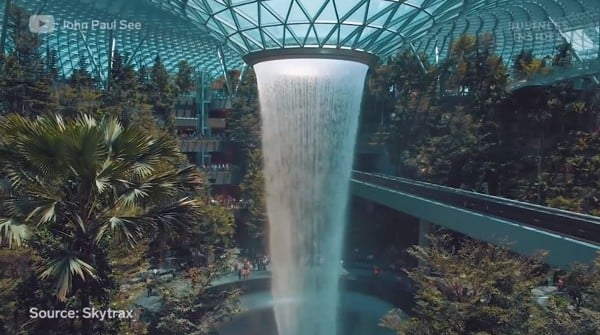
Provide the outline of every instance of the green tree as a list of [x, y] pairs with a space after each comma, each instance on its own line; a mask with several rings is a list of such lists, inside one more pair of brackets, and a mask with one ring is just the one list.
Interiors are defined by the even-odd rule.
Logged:
[[588, 265], [576, 264], [569, 271], [565, 277], [565, 289], [564, 294], [551, 295], [547, 304], [542, 308], [535, 310], [531, 318], [531, 334], [537, 334], [560, 335], [564, 334], [583, 335], [594, 335], [600, 333], [600, 254], [595, 261]]
[[203, 207], [202, 212], [203, 220], [196, 228], [192, 236], [192, 242], [196, 244], [199, 247], [206, 247], [210, 246], [211, 252], [221, 254], [226, 250], [232, 246], [232, 240], [235, 230], [235, 219], [233, 213], [228, 209], [224, 207], [216, 205], [211, 205]]
[[78, 63], [78, 67], [74, 69], [72, 73], [67, 82], [74, 88], [82, 90], [90, 89], [95, 88], [96, 84], [92, 76], [88, 70], [89, 65], [86, 58], [81, 55]]
[[[198, 220], [200, 204], [188, 197], [193, 189], [203, 183], [193, 168], [177, 169], [178, 145], [166, 136], [154, 137], [147, 134], [145, 129], [135, 126], [124, 128], [113, 118], [98, 120], [85, 116], [66, 121], [55, 115], [46, 115], [33, 121], [16, 115], [4, 117], [0, 125], [0, 162], [4, 177], [10, 181], [10, 188], [0, 193], [0, 229], [2, 241], [10, 246], [28, 245], [39, 254], [40, 260], [36, 267], [36, 276], [31, 279], [51, 286], [58, 303], [71, 301], [75, 309], [92, 306], [106, 306], [113, 283], [108, 253], [115, 243], [131, 245], [145, 236], [154, 236], [159, 232], [174, 232], [190, 234], [190, 225]], [[82, 334], [93, 334], [93, 320], [82, 319]]]
[[549, 296], [547, 303], [543, 304], [537, 302], [532, 290], [547, 277], [547, 266], [543, 265], [543, 253], [534, 258], [516, 257], [504, 248], [473, 241], [456, 242], [447, 236], [430, 237], [431, 246], [427, 248], [415, 246], [410, 249], [410, 253], [421, 261], [421, 266], [408, 272], [416, 284], [417, 290], [413, 317], [408, 318], [398, 310], [391, 311], [381, 319], [380, 325], [394, 330], [399, 334], [431, 335], [446, 334], [489, 334], [560, 335], [564, 334], [593, 335], [600, 331], [600, 256], [591, 265], [574, 265], [565, 276], [565, 290]]
[[233, 100], [233, 113], [229, 126], [231, 138], [238, 145], [242, 159], [240, 163], [244, 176], [243, 180], [240, 186], [242, 198], [246, 202], [246, 207], [240, 220], [242, 223], [237, 233], [238, 236], [251, 236], [252, 239], [261, 238], [265, 231], [267, 223], [266, 214], [266, 205], [265, 201], [263, 167], [261, 147], [261, 122], [258, 105], [258, 94], [255, 74], [251, 70], [246, 77], [239, 80], [245, 80], [239, 85], [238, 93]]
[[138, 109], [143, 97], [139, 94], [138, 89], [137, 73], [132, 65], [128, 63], [128, 58], [124, 56], [116, 49], [112, 58], [112, 63], [110, 77], [110, 81], [107, 88], [104, 92], [103, 101], [103, 106], [107, 114], [118, 119], [127, 127], [131, 121], [131, 118], [134, 112]]
[[415, 283], [418, 288], [415, 298], [417, 302], [414, 311], [414, 316], [402, 322], [398, 322], [398, 311], [393, 311], [382, 319], [382, 325], [391, 327], [399, 334], [443, 335], [448, 334], [529, 334], [530, 315], [540, 307], [534, 300], [531, 290], [545, 278], [542, 264], [542, 257], [527, 259], [516, 257], [504, 248], [472, 241], [455, 242], [447, 236], [429, 238], [431, 245], [427, 248], [415, 246], [408, 252], [422, 262], [420, 266], [409, 272], [409, 276]]
[[85, 114], [100, 118], [107, 109], [102, 102], [103, 92], [96, 87], [96, 82], [88, 71], [88, 65], [85, 57], [81, 57], [79, 61], [78, 67], [74, 69], [71, 75], [67, 80], [65, 85], [61, 85], [56, 90], [56, 94], [59, 105], [58, 110], [63, 117], [68, 118], [74, 118], [81, 114]]
[[193, 77], [194, 71], [192, 67], [186, 60], [183, 60], [178, 63], [178, 71], [175, 75], [174, 81], [180, 93], [185, 94], [190, 92], [195, 89], [195, 85]]
[[540, 74], [546, 73], [546, 64], [544, 59], [540, 59], [535, 57], [532, 50], [527, 51], [523, 50], [514, 58], [513, 67], [513, 73], [516, 79], [529, 79], [534, 76]]
[[165, 125], [165, 127], [171, 134], [175, 134], [174, 117], [172, 111], [174, 99], [176, 94], [176, 90], [174, 86], [171, 82], [171, 78], [160, 57], [156, 56], [155, 60], [150, 72], [150, 88], [149, 101], [153, 108], [153, 112]]
[[574, 52], [570, 43], [566, 42], [556, 48], [557, 52], [552, 59], [552, 65], [554, 66], [563, 67], [570, 66], [572, 62], [573, 54]]
[[164, 293], [166, 304], [160, 314], [160, 318], [150, 325], [150, 335], [210, 334], [215, 334], [215, 327], [224, 321], [230, 320], [232, 316], [240, 311], [239, 298], [241, 291], [237, 289], [223, 290], [210, 288], [212, 282], [220, 276], [230, 272], [229, 265], [237, 255], [232, 250], [222, 255], [219, 262], [210, 264], [203, 268], [189, 268], [184, 275], [167, 284], [161, 285], [160, 290]]
[[55, 110], [56, 104], [52, 95], [52, 85], [51, 76], [45, 67], [44, 62], [39, 53], [41, 42], [37, 35], [30, 32], [28, 28], [29, 14], [22, 8], [12, 5], [8, 13], [8, 36], [14, 48], [10, 55], [0, 57], [0, 99], [3, 103], [4, 114], [13, 113], [18, 113], [29, 116], [34, 116]]
[[0, 273], [0, 299], [3, 303], [0, 306], [0, 333], [5, 334], [9, 334], [16, 333], [17, 326], [22, 320], [19, 319], [19, 315], [14, 311], [18, 309], [19, 295], [19, 288], [26, 279], [29, 268], [38, 260], [37, 254], [29, 248], [24, 247], [14, 248], [9, 248], [6, 246], [0, 246], [0, 268], [4, 269]]
[[261, 237], [266, 230], [267, 220], [266, 211], [265, 188], [265, 184], [263, 172], [263, 164], [261, 151], [256, 149], [250, 153], [248, 169], [240, 186], [241, 190], [242, 198], [246, 200], [246, 209], [245, 207], [246, 216], [241, 228], [240, 235], [248, 236], [249, 235], [255, 238]]
[[239, 86], [238, 93], [233, 99], [232, 103], [233, 111], [228, 127], [232, 141], [238, 143], [241, 148], [241, 156], [245, 158], [246, 162], [251, 152], [261, 147], [261, 121], [259, 112], [258, 93], [255, 75], [253, 71], [249, 71], [244, 80]]

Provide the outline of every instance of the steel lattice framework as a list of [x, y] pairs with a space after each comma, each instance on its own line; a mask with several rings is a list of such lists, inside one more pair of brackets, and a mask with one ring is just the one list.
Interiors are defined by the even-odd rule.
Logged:
[[186, 59], [195, 66], [206, 69], [213, 73], [221, 73], [224, 67], [222, 60], [231, 68], [242, 66], [241, 56], [257, 51], [286, 48], [339, 48], [366, 51], [382, 57], [393, 55], [400, 48], [406, 47], [428, 54], [432, 59], [445, 57], [453, 39], [462, 34], [475, 34], [492, 33], [495, 37], [497, 51], [507, 61], [522, 50], [532, 49], [538, 57], [553, 54], [557, 45], [566, 41], [571, 42], [580, 59], [598, 58], [600, 39], [600, 0], [317, 0], [60, 0], [12, 0], [19, 5], [23, 5], [33, 12], [56, 15], [59, 26], [63, 20], [120, 20], [141, 21], [144, 29], [136, 31], [115, 31], [111, 36], [105, 31], [78, 31], [61, 29], [46, 36], [48, 45], [59, 51], [65, 73], [74, 67], [81, 53], [94, 55], [99, 72], [108, 55], [107, 40], [114, 36], [117, 49], [133, 54], [135, 64], [148, 64], [159, 53], [171, 70], [180, 59]]

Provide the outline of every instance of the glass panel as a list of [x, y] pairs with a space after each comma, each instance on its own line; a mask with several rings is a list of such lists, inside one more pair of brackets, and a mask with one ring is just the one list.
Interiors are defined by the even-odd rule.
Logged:
[[310, 21], [306, 16], [302, 10], [297, 4], [298, 3], [294, 2], [291, 7], [291, 11], [288, 19], [288, 23], [301, 23], [310, 22]]
[[333, 24], [315, 24], [315, 28], [319, 37], [319, 40], [322, 42], [320, 43], [324, 42], [322, 41], [335, 27], [335, 25]]
[[[345, 40], [348, 36], [358, 29], [358, 26], [345, 25], [341, 25], [340, 28], [340, 42]], [[353, 40], [355, 36], [355, 34], [348, 43], [352, 43]]]
[[[244, 14], [245, 15], [237, 15], [238, 22], [240, 26], [241, 29], [255, 28], [258, 24]], [[256, 18], [256, 16], [253, 17]]]
[[260, 35], [260, 31], [257, 29], [252, 29], [244, 32], [244, 36], [245, 36], [247, 41], [253, 45], [249, 46], [254, 49], [262, 49], [262, 40]]
[[371, 40], [369, 38], [370, 36], [380, 30], [372, 27], [365, 27], [362, 32], [360, 36], [360, 43], [363, 44], [367, 44], [364, 42], [367, 42]]
[[261, 26], [275, 24], [281, 24], [283, 20], [284, 19], [279, 19], [271, 13], [271, 11], [263, 6], [261, 6], [260, 11], [261, 16], [260, 17], [261, 23], [260, 21]]
[[271, 1], [267, 1], [261, 2], [261, 6], [266, 7], [268, 7], [274, 13], [278, 15], [282, 18], [285, 19], [286, 16], [288, 12], [290, 5], [294, 2], [292, 2], [288, 0], [269, 0]]
[[367, 8], [367, 3], [365, 3], [354, 11], [350, 15], [344, 22], [361, 24], [363, 23]]
[[245, 44], [241, 38], [239, 34], [237, 34], [232, 36], [231, 35], [230, 40], [233, 42], [237, 45], [245, 50], [247, 50], [247, 48]]
[[[566, 37], [572, 45], [575, 52], [583, 58], [590, 58], [598, 55], [598, 42], [596, 42], [582, 29], [575, 30], [565, 33]], [[598, 37], [596, 34], [596, 41]]]
[[336, 14], [335, 9], [333, 5], [333, 1], [329, 1], [331, 2], [328, 2], [324, 9], [321, 13], [318, 18], [318, 21], [333, 21], [337, 22], [338, 20]]
[[205, 1], [208, 5], [211, 13], [217, 13], [222, 11], [226, 9], [227, 7], [219, 1], [209, 0]]
[[302, 42], [306, 36], [308, 32], [308, 30], [310, 26], [309, 24], [291, 24], [293, 25], [288, 25], [288, 27]]
[[305, 42], [305, 45], [315, 45], [319, 44], [320, 40], [321, 39], [318, 39], [315, 33], [315, 30], [311, 28], [308, 32], [308, 37]]
[[267, 32], [263, 30], [263, 32], [265, 40], [265, 47], [268, 48], [276, 48], [281, 47], [280, 40], [280, 38], [276, 39], [271, 38]]
[[231, 13], [230, 10], [226, 10], [215, 16], [216, 19], [222, 22], [226, 23], [230, 26], [235, 27], [235, 21], [234, 21]]
[[225, 23], [221, 23], [221, 26], [224, 34], [227, 35], [232, 35], [237, 33], [238, 31], [236, 27], [232, 27]]
[[323, 5], [324, 1], [306, 0], [302, 1], [299, 1], [304, 9], [307, 11], [311, 19], [315, 19], [316, 15]]
[[[370, 25], [381, 26], [383, 26], [393, 11], [392, 10], [393, 6], [388, 6], [387, 8], [383, 8], [380, 10], [374, 11], [371, 5], [371, 7], [369, 13], [369, 17], [368, 21]], [[374, 16], [378, 16], [377, 18], [373, 20]]]
[[245, 5], [241, 5], [234, 8], [236, 12], [240, 13], [244, 13], [246, 17], [250, 20], [255, 21], [258, 16], [258, 5], [256, 2], [252, 2]]
[[[286, 31], [285, 32], [285, 47], [289, 47], [291, 45], [296, 46], [300, 43], [301, 43], [304, 37], [305, 36], [296, 36], [296, 34], [291, 31], [290, 26], [285, 26]], [[295, 40], [298, 39], [300, 40]]]
[[357, 1], [339, 0], [331, 0], [334, 1], [340, 18], [345, 16], [357, 3]]
[[262, 29], [267, 33], [275, 38], [281, 38], [283, 37], [284, 27], [282, 26], [272, 26], [270, 27], [263, 27]]

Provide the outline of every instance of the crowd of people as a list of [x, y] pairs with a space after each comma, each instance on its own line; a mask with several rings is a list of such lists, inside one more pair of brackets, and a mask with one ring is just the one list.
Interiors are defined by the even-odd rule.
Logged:
[[247, 203], [243, 199], [239, 199], [230, 195], [223, 196], [221, 195], [219, 196], [210, 198], [209, 200], [210, 204], [224, 206], [222, 207], [227, 207], [233, 209], [240, 209], [245, 208]]
[[207, 172], [226, 171], [231, 171], [233, 166], [234, 165], [232, 165], [228, 163], [224, 163], [222, 164], [215, 164], [203, 165], [201, 166], [202, 170], [206, 171]]
[[219, 133], [213, 134], [209, 136], [198, 131], [185, 131], [179, 130], [177, 133], [179, 139], [182, 140], [209, 140], [224, 141], [228, 140], [228, 138], [227, 134], [223, 133]]

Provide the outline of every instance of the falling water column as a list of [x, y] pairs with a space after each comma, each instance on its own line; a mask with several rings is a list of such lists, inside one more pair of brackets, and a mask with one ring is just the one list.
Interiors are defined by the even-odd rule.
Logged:
[[263, 150], [265, 170], [267, 210], [270, 224], [270, 247], [273, 274], [272, 291], [275, 302], [275, 313], [279, 335], [336, 335], [336, 327], [341, 251], [345, 221], [344, 215], [347, 202], [358, 119], [367, 65], [353, 61], [303, 58], [264, 61], [255, 65], [261, 109]]

